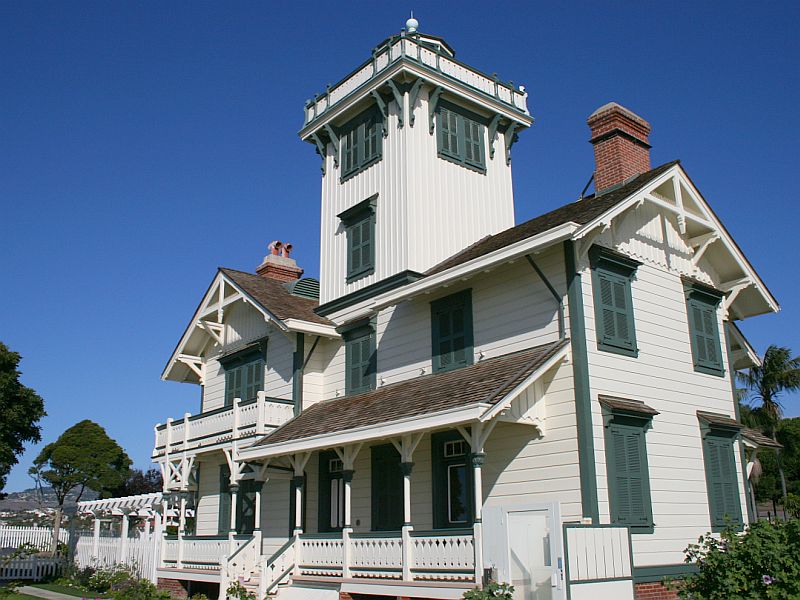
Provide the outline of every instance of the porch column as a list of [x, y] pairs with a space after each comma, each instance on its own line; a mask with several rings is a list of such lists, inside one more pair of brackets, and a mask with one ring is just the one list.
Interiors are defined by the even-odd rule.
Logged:
[[[157, 523], [156, 530], [159, 537], [159, 548], [157, 565], [163, 566], [163, 561], [165, 553], [169, 504], [164, 494], [162, 497], [162, 512], [160, 520]], [[157, 513], [154, 519], [158, 519]]]
[[177, 568], [182, 568], [183, 565], [184, 549], [185, 521], [185, 516], [186, 500], [185, 496], [182, 492], [180, 495], [179, 508], [179, 522], [177, 534], [178, 540], [178, 547]]
[[99, 559], [99, 539], [101, 522], [97, 513], [94, 513], [93, 532], [93, 538], [92, 555], [93, 559]]
[[121, 526], [121, 539], [118, 552], [117, 562], [122, 563], [126, 562], [128, 545], [129, 525], [129, 515], [123, 511]]
[[235, 552], [235, 539], [237, 522], [236, 524], [237, 514], [237, 499], [239, 486], [237, 482], [229, 486], [231, 498], [229, 529], [229, 557]]
[[255, 480], [255, 496], [254, 509], [255, 513], [254, 518], [254, 525], [253, 536], [256, 540], [255, 544], [258, 550], [259, 556], [262, 552], [262, 540], [263, 536], [261, 528], [262, 495], [263, 488], [266, 483], [266, 480]]
[[411, 518], [411, 476], [414, 464], [413, 462], [401, 462], [401, 467], [403, 475], [404, 522], [402, 528], [402, 578], [406, 581], [412, 581], [412, 576], [411, 570], [413, 560], [411, 535], [413, 528]]
[[295, 488], [295, 496], [294, 500], [295, 504], [294, 543], [294, 576], [300, 575], [301, 548], [300, 537], [303, 532], [302, 526], [303, 520], [303, 499], [305, 479], [304, 472], [305, 467], [311, 456], [310, 451], [289, 456], [289, 460], [293, 469], [294, 474], [293, 481]]
[[481, 585], [483, 577], [483, 560], [482, 537], [482, 467], [485, 461], [485, 453], [481, 452], [471, 454], [474, 477], [474, 518], [473, 531], [475, 555], [475, 565], [474, 565], [476, 585]]
[[342, 532], [343, 552], [343, 570], [342, 574], [343, 578], [347, 578], [351, 577], [350, 565], [351, 563], [351, 550], [350, 537], [352, 533], [351, 508], [351, 489], [353, 476], [355, 471], [352, 468], [343, 470], [342, 477], [344, 484], [344, 520]]

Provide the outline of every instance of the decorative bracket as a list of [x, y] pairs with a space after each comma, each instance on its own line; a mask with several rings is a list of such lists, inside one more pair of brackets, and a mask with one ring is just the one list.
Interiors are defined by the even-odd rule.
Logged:
[[511, 164], [511, 147], [518, 140], [517, 130], [520, 129], [520, 125], [516, 122], [512, 122], [506, 130], [504, 134], [505, 140], [505, 144], [506, 164], [509, 165]]
[[403, 98], [403, 94], [399, 90], [396, 85], [394, 81], [390, 79], [388, 82], [388, 85], [393, 94], [394, 98], [398, 105], [398, 128], [402, 129], [404, 125], [404, 114], [405, 110]]
[[409, 124], [412, 128], [414, 126], [415, 118], [415, 106], [418, 99], [423, 85], [425, 81], [423, 78], [418, 78], [413, 85], [410, 92], [409, 99]]
[[207, 332], [220, 346], [224, 345], [222, 337], [223, 326], [219, 323], [213, 323], [206, 321], [201, 320], [197, 322], [197, 326]]
[[326, 169], [325, 171], [326, 151], [325, 144], [321, 140], [316, 133], [311, 133], [310, 136], [316, 145], [317, 151], [320, 155], [322, 159], [321, 170], [322, 174], [325, 175]]
[[179, 354], [176, 360], [188, 366], [198, 377], [201, 383], [203, 383], [204, 376], [203, 375], [203, 365], [201, 357], [183, 354]]
[[437, 86], [429, 95], [429, 104], [428, 108], [429, 114], [429, 133], [433, 135], [435, 126], [434, 125], [434, 119], [435, 113], [441, 93], [443, 92], [443, 88], [441, 86]]
[[490, 159], [494, 158], [495, 151], [494, 146], [494, 140], [501, 117], [501, 114], [495, 114], [488, 127], [488, 135], [489, 151]]
[[324, 127], [330, 138], [333, 147], [334, 165], [337, 169], [339, 165], [339, 152], [340, 146], [338, 137], [335, 133], [330, 125], [326, 123]]
[[377, 106], [382, 116], [382, 129], [384, 138], [388, 136], [388, 112], [386, 103], [380, 93], [376, 90], [372, 90], [371, 94], [374, 98]]

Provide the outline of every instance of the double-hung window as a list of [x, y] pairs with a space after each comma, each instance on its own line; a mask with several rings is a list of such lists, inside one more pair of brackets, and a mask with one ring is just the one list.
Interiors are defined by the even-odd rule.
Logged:
[[485, 126], [481, 117], [454, 105], [440, 101], [437, 110], [437, 126], [438, 130], [437, 141], [439, 156], [477, 171], [484, 173], [486, 169], [484, 132]]
[[632, 280], [640, 263], [623, 255], [595, 245], [590, 251], [590, 258], [592, 269], [592, 282], [595, 312], [596, 333], [598, 349], [634, 357], [638, 355], [631, 288]]
[[355, 175], [381, 159], [383, 132], [382, 117], [377, 108], [373, 106], [356, 117], [341, 128], [341, 180], [343, 181]]
[[345, 388], [348, 395], [369, 391], [375, 388], [377, 367], [375, 326], [370, 322], [365, 322], [342, 332], [345, 348]]
[[460, 433], [453, 431], [432, 434], [432, 443], [434, 528], [462, 528], [472, 525], [473, 471], [470, 464], [470, 449], [466, 441]]
[[700, 422], [708, 497], [712, 531], [720, 531], [729, 525], [740, 526], [743, 524], [741, 506], [739, 482], [736, 469], [734, 450], [734, 443], [740, 426], [727, 416], [697, 412]]
[[231, 406], [235, 398], [239, 398], [244, 401], [255, 400], [258, 392], [264, 390], [265, 362], [265, 343], [261, 342], [256, 348], [249, 348], [219, 360], [225, 371], [225, 406]]
[[319, 532], [326, 532], [341, 531], [344, 526], [344, 477], [343, 462], [334, 451], [320, 452], [319, 461]]
[[600, 396], [600, 402], [603, 408], [605, 431], [605, 443], [611, 522], [631, 527], [632, 532], [644, 533], [653, 532], [653, 520], [646, 445], [646, 432], [651, 425], [652, 417], [658, 413], [643, 403], [636, 401]]
[[722, 298], [722, 293], [709, 287], [691, 281], [685, 288], [686, 293], [687, 313], [693, 358], [694, 370], [699, 372], [721, 376], [725, 373], [722, 358], [721, 339], [717, 319], [717, 308]]
[[344, 225], [347, 242], [347, 282], [349, 283], [375, 273], [375, 238], [377, 194], [337, 215]]
[[444, 371], [472, 364], [473, 360], [473, 336], [471, 290], [468, 289], [435, 301], [431, 303], [432, 349], [433, 372]]

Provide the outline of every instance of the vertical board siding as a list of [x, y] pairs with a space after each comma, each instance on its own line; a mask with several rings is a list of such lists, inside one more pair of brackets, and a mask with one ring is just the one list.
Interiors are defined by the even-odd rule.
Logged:
[[[487, 162], [486, 174], [481, 174], [437, 157], [436, 132], [432, 136], [428, 129], [428, 102], [426, 93], [422, 93], [415, 109], [415, 124], [412, 128], [407, 117], [403, 128], [398, 128], [398, 105], [393, 101], [389, 102], [388, 135], [383, 141], [382, 160], [340, 184], [341, 167], [335, 168], [330, 145], [325, 162], [325, 174], [322, 180], [321, 249], [320, 279], [322, 304], [408, 269], [423, 272], [483, 237], [514, 226], [511, 168], [506, 165], [502, 139], [495, 141], [495, 158], [490, 160], [485, 132], [483, 141]], [[348, 284], [346, 280], [347, 267], [346, 234], [337, 215], [371, 196], [378, 192], [374, 274]], [[403, 98], [407, 105], [407, 94]]]
[[[694, 372], [683, 283], [680, 278], [682, 248], [666, 254], [662, 248], [647, 250], [644, 240], [661, 243], [653, 217], [646, 205], [625, 222], [641, 228], [641, 235], [636, 236], [636, 257], [647, 261], [638, 268], [632, 284], [638, 359], [598, 350], [590, 271], [585, 264], [582, 277], [589, 362], [601, 522], [609, 522], [608, 484], [601, 409], [596, 396], [603, 394], [641, 400], [659, 412], [646, 435], [654, 525], [654, 534], [633, 534], [635, 565], [670, 564], [683, 562], [683, 549], [701, 533], [711, 529], [700, 430], [696, 410], [704, 410], [734, 416], [729, 366], [725, 355], [725, 377]], [[742, 514], [746, 514], [743, 486], [740, 479]], [[736, 451], [737, 476], [741, 475], [740, 454]], [[669, 246], [678, 245], [679, 239], [668, 235]], [[701, 274], [703, 280], [712, 280], [711, 274]], [[628, 241], [630, 254], [635, 242]], [[722, 323], [718, 321], [718, 330], [723, 332]]]

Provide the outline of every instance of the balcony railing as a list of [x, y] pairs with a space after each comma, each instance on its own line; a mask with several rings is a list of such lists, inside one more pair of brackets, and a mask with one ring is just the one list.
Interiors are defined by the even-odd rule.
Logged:
[[499, 101], [528, 116], [527, 95], [525, 91], [515, 88], [513, 84], [502, 82], [495, 76], [489, 76], [447, 55], [420, 43], [412, 37], [400, 37], [375, 53], [372, 58], [341, 81], [306, 103], [304, 126], [310, 123], [402, 58], [408, 59], [460, 83], [468, 86], [483, 95]]
[[[181, 538], [174, 536], [169, 536], [164, 539], [161, 563], [163, 568], [187, 568], [215, 572], [220, 571], [222, 558], [230, 552], [230, 541], [228, 536], [203, 537], [191, 536], [185, 536]], [[237, 548], [248, 540], [235, 539], [234, 543]]]
[[264, 434], [291, 419], [294, 413], [294, 407], [291, 401], [267, 397], [263, 392], [259, 392], [257, 399], [248, 401], [235, 400], [233, 405], [195, 415], [186, 415], [183, 419], [175, 420], [169, 419], [166, 424], [156, 425], [155, 430], [155, 447], [153, 453], [154, 458], [177, 452], [215, 445], [233, 440]]

